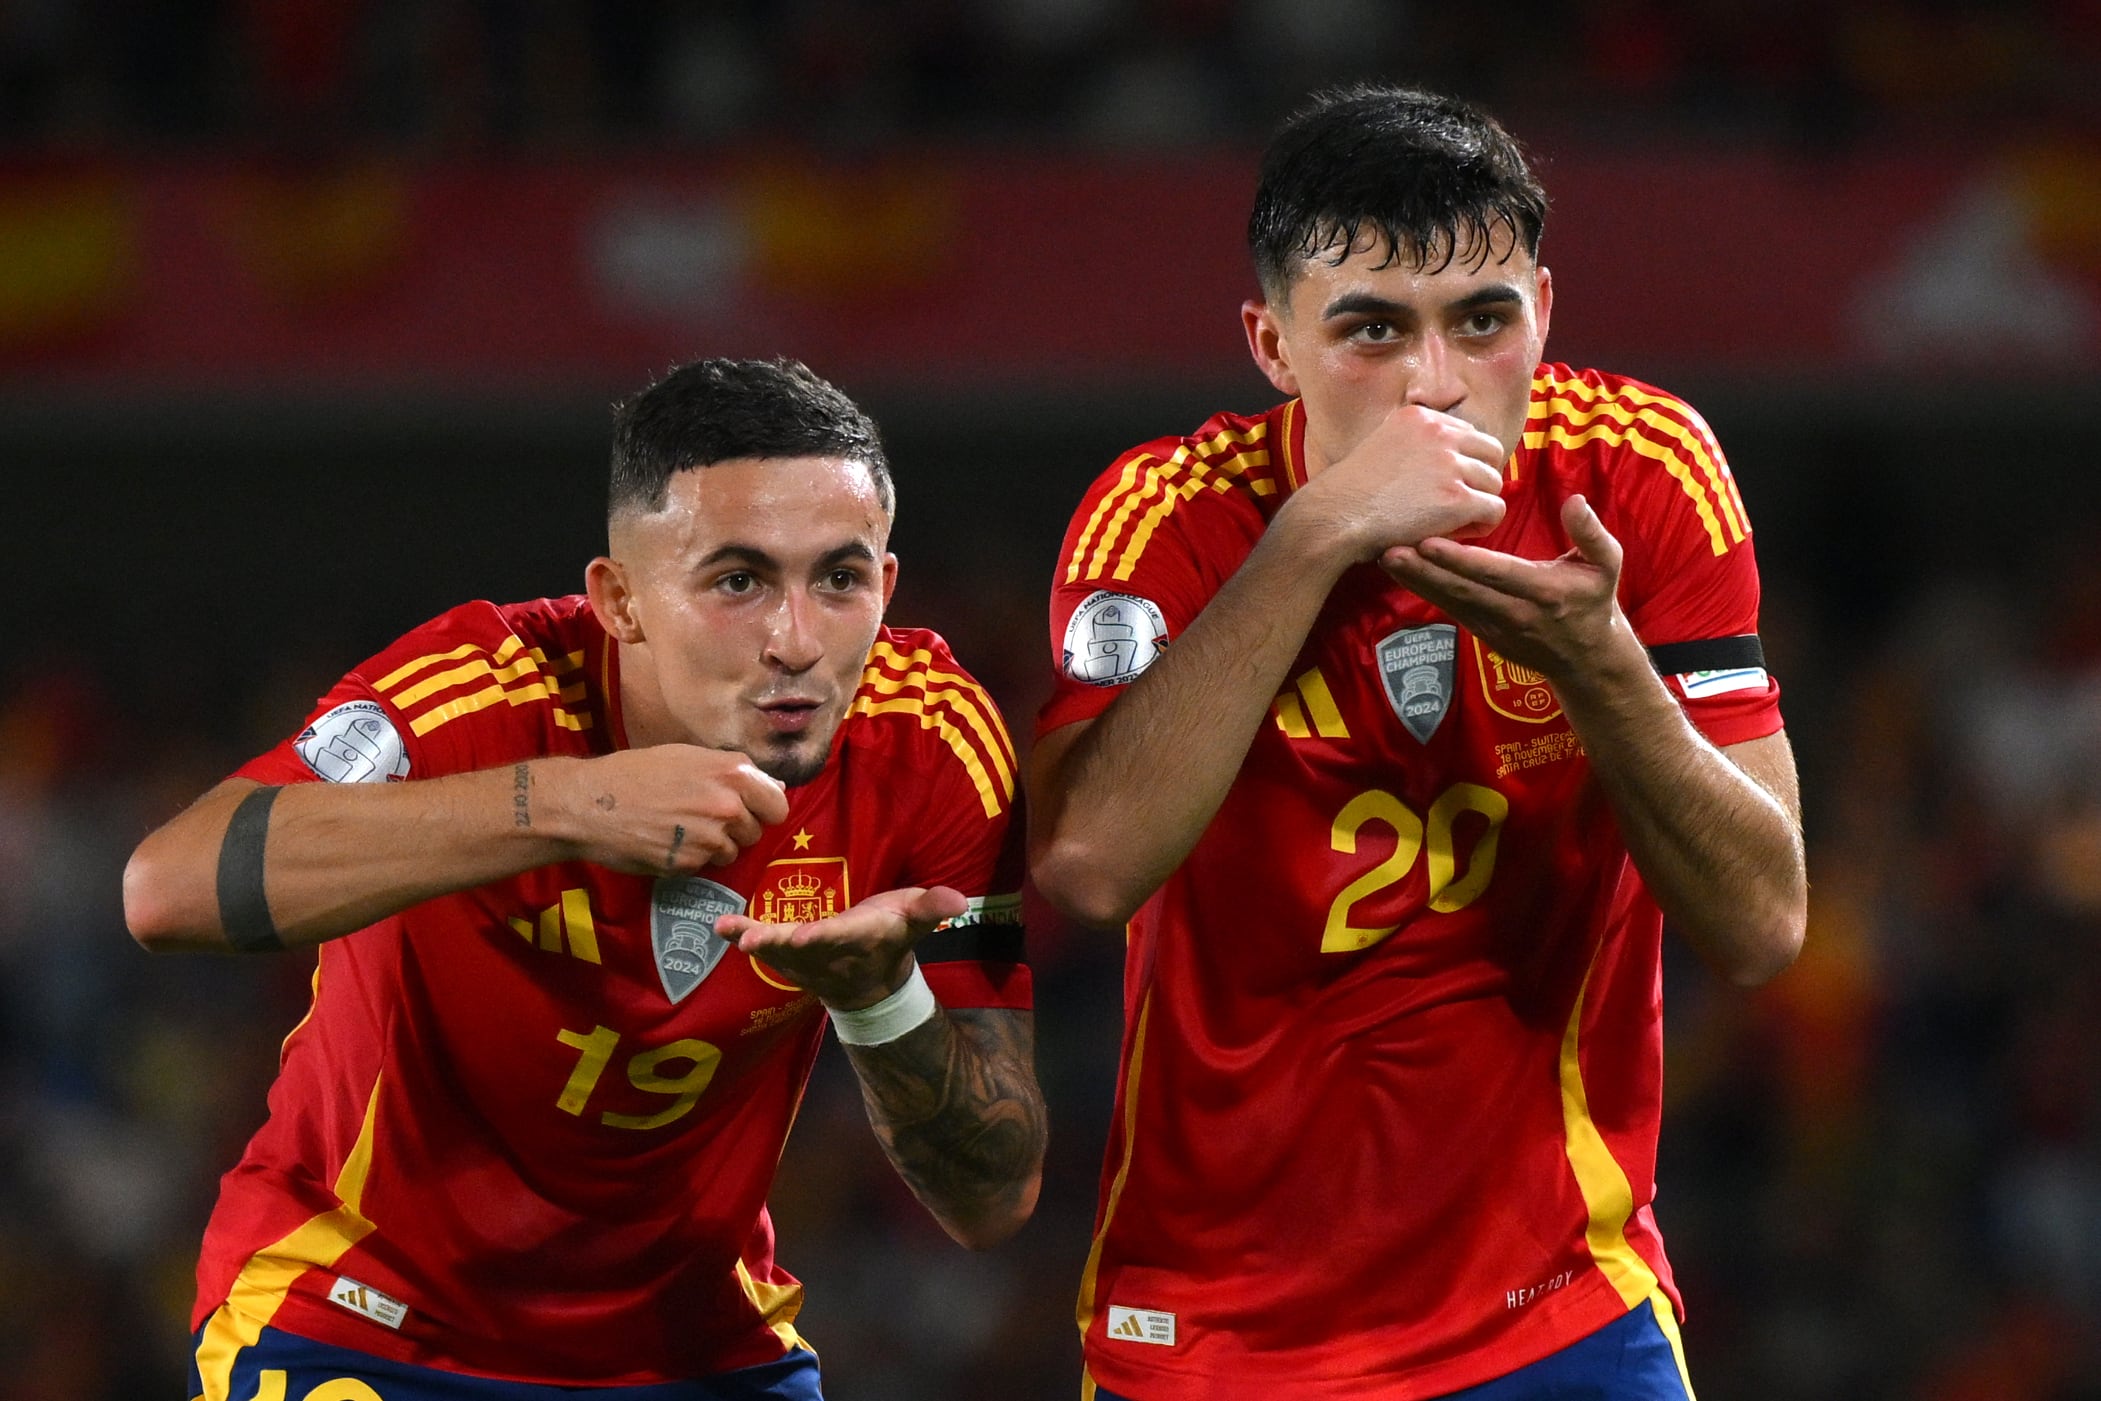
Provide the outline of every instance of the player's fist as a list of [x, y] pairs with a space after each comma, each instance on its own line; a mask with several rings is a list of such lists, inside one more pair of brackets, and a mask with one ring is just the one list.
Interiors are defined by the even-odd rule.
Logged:
[[1373, 560], [1392, 546], [1414, 544], [1431, 537], [1462, 539], [1485, 535], [1501, 522], [1506, 507], [1502, 499], [1504, 450], [1497, 439], [1453, 415], [1418, 405], [1402, 404], [1390, 411], [1367, 435], [1315, 477], [1300, 494], [1326, 517], [1337, 541], [1354, 562]]
[[581, 858], [617, 870], [640, 874], [691, 874], [711, 866], [726, 866], [760, 837], [763, 828], [787, 817], [786, 788], [740, 752], [683, 744], [665, 744], [577, 761], [546, 761], [536, 767], [535, 781], [555, 788], [553, 807], [564, 815], [567, 831]]
[[917, 942], [944, 921], [962, 914], [968, 906], [962, 894], [948, 887], [912, 888], [884, 892], [870, 897], [834, 916], [801, 924], [767, 924], [737, 914], [718, 917], [715, 932], [838, 1010], [853, 1010], [873, 1005], [894, 992], [910, 975], [910, 954]]

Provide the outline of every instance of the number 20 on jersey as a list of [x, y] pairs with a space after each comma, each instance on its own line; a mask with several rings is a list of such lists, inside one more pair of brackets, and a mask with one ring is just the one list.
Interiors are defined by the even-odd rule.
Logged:
[[[1323, 952], [1353, 952], [1372, 947], [1394, 933], [1400, 925], [1362, 926], [1350, 922], [1356, 905], [1406, 879], [1420, 858], [1426, 861], [1429, 911], [1446, 914], [1469, 906], [1486, 890], [1493, 876], [1499, 833], [1510, 809], [1508, 799], [1494, 789], [1471, 783], [1458, 783], [1438, 795], [1425, 815], [1418, 815], [1394, 794], [1376, 788], [1359, 793], [1343, 806], [1331, 824], [1330, 845], [1336, 853], [1355, 855], [1362, 830], [1375, 823], [1393, 830], [1396, 843], [1392, 854], [1344, 886], [1329, 906], [1321, 945]], [[1486, 830], [1475, 840], [1462, 868], [1455, 844], [1455, 828], [1464, 813], [1475, 813], [1486, 820]]]

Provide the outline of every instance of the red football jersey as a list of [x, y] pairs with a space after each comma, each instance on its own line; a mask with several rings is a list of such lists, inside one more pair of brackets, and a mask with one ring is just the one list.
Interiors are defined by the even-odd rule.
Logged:
[[[1090, 1378], [1119, 1393], [1160, 1401], [1252, 1394], [1296, 1398], [1432, 1397], [1510, 1372], [1659, 1297], [1672, 1332], [1676, 1293], [1650, 1208], [1660, 1102], [1660, 921], [1552, 689], [1368, 565], [1348, 571], [1333, 591], [1218, 813], [1190, 856], [1130, 922], [1119, 1093], [1079, 1311]], [[1524, 441], [1506, 466], [1508, 515], [1483, 545], [1540, 560], [1570, 548], [1558, 514], [1566, 496], [1583, 492], [1626, 550], [1620, 600], [1649, 645], [1755, 634], [1758, 590], [1748, 525], [1725, 460], [1702, 419], [1671, 395], [1613, 376], [1546, 364], [1536, 373]], [[1050, 628], [1062, 665], [1038, 733], [1098, 715], [1200, 612], [1304, 478], [1304, 417], [1296, 400], [1259, 417], [1217, 416], [1193, 435], [1132, 450], [1097, 480], [1070, 525], [1054, 586]], [[1778, 731], [1777, 689], [1760, 666], [1668, 679], [1696, 726], [1722, 746]]]
[[[423, 903], [320, 948], [312, 1010], [286, 1041], [267, 1121], [223, 1183], [201, 1256], [195, 1325], [206, 1327], [205, 1372], [266, 1323], [310, 1338], [427, 1366], [544, 1383], [638, 1384], [699, 1376], [776, 1359], [793, 1343], [802, 1287], [776, 1264], [765, 1198], [827, 1021], [821, 1005], [711, 933], [717, 915], [739, 909], [769, 922], [815, 919], [884, 889], [946, 883], [971, 898], [970, 910], [921, 945], [928, 983], [949, 1007], [1029, 1007], [1020, 925], [1014, 752], [993, 703], [931, 632], [883, 629], [821, 776], [789, 792], [790, 814], [729, 867], [659, 881], [578, 862], [555, 865]], [[262, 782], [417, 780], [552, 755], [594, 756], [623, 745], [618, 651], [580, 596], [514, 605], [466, 604], [417, 629], [349, 675], [320, 703], [304, 732], [238, 770]]]

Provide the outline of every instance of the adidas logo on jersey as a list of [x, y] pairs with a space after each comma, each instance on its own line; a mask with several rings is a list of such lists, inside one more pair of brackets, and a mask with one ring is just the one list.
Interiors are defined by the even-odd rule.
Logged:
[[1111, 1340], [1169, 1346], [1176, 1344], [1176, 1314], [1168, 1312], [1111, 1305], [1108, 1310], [1106, 1334]]
[[1317, 735], [1322, 738], [1349, 738], [1349, 733], [1326, 679], [1317, 665], [1297, 678], [1274, 699], [1272, 709], [1272, 720], [1286, 736], [1295, 739], [1305, 739]]
[[587, 891], [579, 888], [562, 890], [559, 902], [540, 911], [536, 923], [517, 917], [509, 918], [509, 925], [520, 937], [546, 951], [560, 953], [566, 947], [569, 952], [582, 961], [594, 964], [601, 963], [594, 922]]
[[392, 1329], [398, 1330], [408, 1314], [407, 1306], [380, 1291], [346, 1277], [338, 1277], [328, 1295], [330, 1301]]

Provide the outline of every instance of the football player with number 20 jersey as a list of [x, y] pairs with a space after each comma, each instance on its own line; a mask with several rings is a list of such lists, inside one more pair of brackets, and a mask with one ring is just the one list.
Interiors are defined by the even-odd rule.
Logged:
[[1071, 521], [1053, 585], [1050, 631], [1060, 670], [1032, 762], [1032, 869], [1045, 894], [1079, 920], [1128, 927], [1121, 1079], [1079, 1306], [1089, 1396], [1168, 1401], [1689, 1397], [1678, 1299], [1651, 1204], [1660, 1106], [1660, 938], [1664, 915], [1721, 974], [1747, 985], [1774, 975], [1800, 947], [1806, 899], [1793, 764], [1757, 639], [1758, 588], [1750, 526], [1725, 457], [1701, 416], [1674, 396], [1622, 376], [1542, 362], [1553, 284], [1536, 258], [1546, 199], [1503, 129], [1463, 104], [1400, 88], [1324, 93], [1269, 148], [1250, 232], [1263, 294], [1242, 310], [1254, 359], [1288, 402], [1131, 450], [1099, 477]]
[[312, 1010], [286, 1040], [268, 1119], [224, 1181], [200, 1259], [191, 1397], [226, 1401], [538, 1401], [586, 1388], [613, 1401], [809, 1401], [819, 1395], [816, 1360], [796, 1330], [802, 1286], [776, 1263], [765, 1198], [826, 1024], [848, 1045], [877, 1136], [905, 1181], [955, 1238], [982, 1247], [1013, 1232], [1033, 1208], [1044, 1140], [1022, 940], [1015, 755], [994, 704], [933, 633], [881, 625], [897, 566], [886, 550], [893, 492], [876, 429], [843, 394], [791, 362], [704, 361], [681, 368], [618, 410], [607, 555], [590, 564], [586, 596], [453, 608], [350, 672], [299, 730], [147, 839], [126, 871], [127, 917], [147, 946], [261, 950], [319, 943]]

